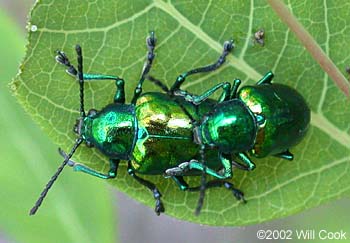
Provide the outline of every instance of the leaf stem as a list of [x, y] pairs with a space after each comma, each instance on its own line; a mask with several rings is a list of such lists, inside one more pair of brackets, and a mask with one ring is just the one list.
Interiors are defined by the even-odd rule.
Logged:
[[280, 18], [295, 34], [304, 47], [309, 51], [312, 56], [319, 64], [324, 71], [330, 76], [341, 91], [348, 97], [350, 96], [350, 84], [335, 65], [332, 60], [328, 57], [310, 34], [290, 11], [287, 7], [282, 1], [278, 0], [268, 0], [268, 2], [272, 8]]

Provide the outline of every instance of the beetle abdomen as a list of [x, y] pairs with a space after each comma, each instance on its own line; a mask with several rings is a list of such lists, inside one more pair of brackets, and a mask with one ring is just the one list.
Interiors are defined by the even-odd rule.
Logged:
[[239, 92], [238, 96], [250, 109], [254, 114], [263, 116], [265, 120], [263, 124], [259, 128], [254, 148], [250, 151], [257, 157], [264, 157], [271, 154], [275, 154], [283, 152], [300, 142], [306, 133], [310, 122], [310, 111], [303, 97], [295, 90], [287, 86], [279, 84], [262, 84], [264, 85], [248, 86], [243, 87]]

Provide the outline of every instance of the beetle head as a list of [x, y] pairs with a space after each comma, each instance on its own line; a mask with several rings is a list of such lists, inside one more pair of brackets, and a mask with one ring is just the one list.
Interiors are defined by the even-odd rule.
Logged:
[[73, 127], [73, 132], [77, 134], [78, 136], [83, 138], [85, 142], [88, 147], [93, 147], [93, 145], [90, 141], [86, 139], [85, 134], [85, 127], [87, 123], [91, 121], [97, 113], [97, 110], [94, 109], [90, 109], [86, 117], [81, 117], [77, 119], [76, 118], [76, 122]]

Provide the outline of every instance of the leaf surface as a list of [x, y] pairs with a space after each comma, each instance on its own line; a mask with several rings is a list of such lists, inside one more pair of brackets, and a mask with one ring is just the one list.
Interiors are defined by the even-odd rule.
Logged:
[[1, 134], [0, 145], [1, 151], [0, 190], [0, 223], [1, 233], [6, 235], [13, 242], [35, 243], [40, 242], [73, 242], [77, 243], [88, 242], [115, 242], [116, 236], [115, 215], [111, 201], [110, 193], [105, 184], [93, 178], [81, 176], [72, 176], [74, 172], [65, 171], [35, 216], [29, 216], [29, 210], [34, 204], [51, 175], [55, 172], [62, 158], [57, 154], [57, 148], [47, 136], [33, 122], [10, 93], [8, 83], [15, 73], [24, 51], [24, 37], [10, 19], [4, 12], [0, 10], [0, 24], [2, 32], [0, 51], [3, 56], [0, 67], [1, 86], [0, 104], [1, 110], [0, 114]]
[[[179, 73], [214, 62], [221, 52], [223, 42], [233, 37], [236, 48], [223, 67], [212, 73], [191, 76], [182, 87], [199, 94], [220, 82], [241, 78], [247, 85], [255, 82], [270, 69], [275, 73], [274, 82], [292, 86], [305, 97], [312, 111], [312, 119], [309, 133], [302, 143], [291, 149], [295, 156], [295, 161], [289, 162], [272, 157], [255, 160], [257, 168], [254, 172], [235, 171], [233, 181], [237, 187], [244, 190], [248, 203], [243, 205], [235, 200], [230, 193], [222, 189], [208, 190], [203, 210], [199, 218], [192, 215], [198, 199], [198, 193], [185, 193], [179, 190], [173, 182], [160, 176], [144, 176], [157, 184], [162, 192], [167, 214], [180, 219], [211, 225], [241, 225], [252, 224], [286, 216], [350, 194], [350, 176], [349, 172], [350, 152], [350, 101], [328, 75], [327, 70], [317, 65], [321, 60], [316, 60], [297, 39], [294, 34], [279, 18], [269, 4], [261, 1], [199, 1], [103, 1], [85, 2], [74, 0], [64, 1], [46, 1], [39, 2], [32, 12], [31, 25], [37, 27], [36, 31], [30, 33], [27, 54], [22, 66], [22, 72], [14, 82], [16, 96], [25, 108], [56, 143], [67, 150], [72, 146], [75, 136], [70, 130], [79, 114], [79, 87], [72, 77], [65, 74], [64, 68], [54, 61], [55, 49], [63, 50], [75, 62], [74, 45], [78, 43], [83, 47], [85, 72], [118, 75], [126, 80], [126, 98], [130, 101], [145, 59], [145, 39], [150, 30], [155, 30], [157, 38], [156, 57], [151, 74], [171, 86]], [[346, 42], [350, 37], [350, 20], [347, 16], [350, 6], [343, 1], [326, 1], [316, 5], [313, 1], [285, 1], [284, 3], [300, 23], [311, 35], [315, 44], [320, 48], [342, 74], [346, 75], [345, 66], [350, 63]], [[86, 85], [86, 107], [100, 109], [112, 101], [115, 90], [114, 82], [91, 82]], [[154, 200], [149, 191], [138, 184], [126, 173], [125, 164], [119, 168], [118, 178], [111, 183], [135, 199], [154, 208]], [[108, 159], [94, 149], [80, 148], [74, 158], [97, 170], [106, 171], [108, 167]], [[265, 46], [253, 42], [252, 36], [262, 27], [265, 31]], [[160, 90], [146, 82], [144, 91]], [[189, 183], [198, 183], [198, 178], [190, 178]]]

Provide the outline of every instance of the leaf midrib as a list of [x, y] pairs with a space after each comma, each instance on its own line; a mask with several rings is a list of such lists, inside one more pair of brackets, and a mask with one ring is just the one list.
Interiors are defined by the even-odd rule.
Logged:
[[[154, 0], [156, 6], [168, 13], [172, 17], [179, 22], [179, 24], [186, 28], [193, 33], [200, 39], [213, 49], [220, 53], [222, 50], [222, 46], [217, 42], [211, 38], [202, 30], [197, 26], [192, 23], [187, 19], [176, 9], [170, 4], [164, 2], [160, 0]], [[350, 148], [350, 135], [334, 126], [326, 117], [319, 113], [312, 112], [311, 117], [312, 117], [311, 124], [312, 125], [318, 128], [328, 135], [333, 139], [345, 147]], [[227, 59], [229, 64], [233, 66], [243, 72], [251, 79], [255, 80], [259, 80], [263, 75], [259, 73], [251, 67], [243, 60], [244, 52], [242, 52], [239, 58], [236, 58], [231, 55]], [[193, 82], [185, 87], [189, 87], [200, 82], [200, 81], [196, 82]]]

